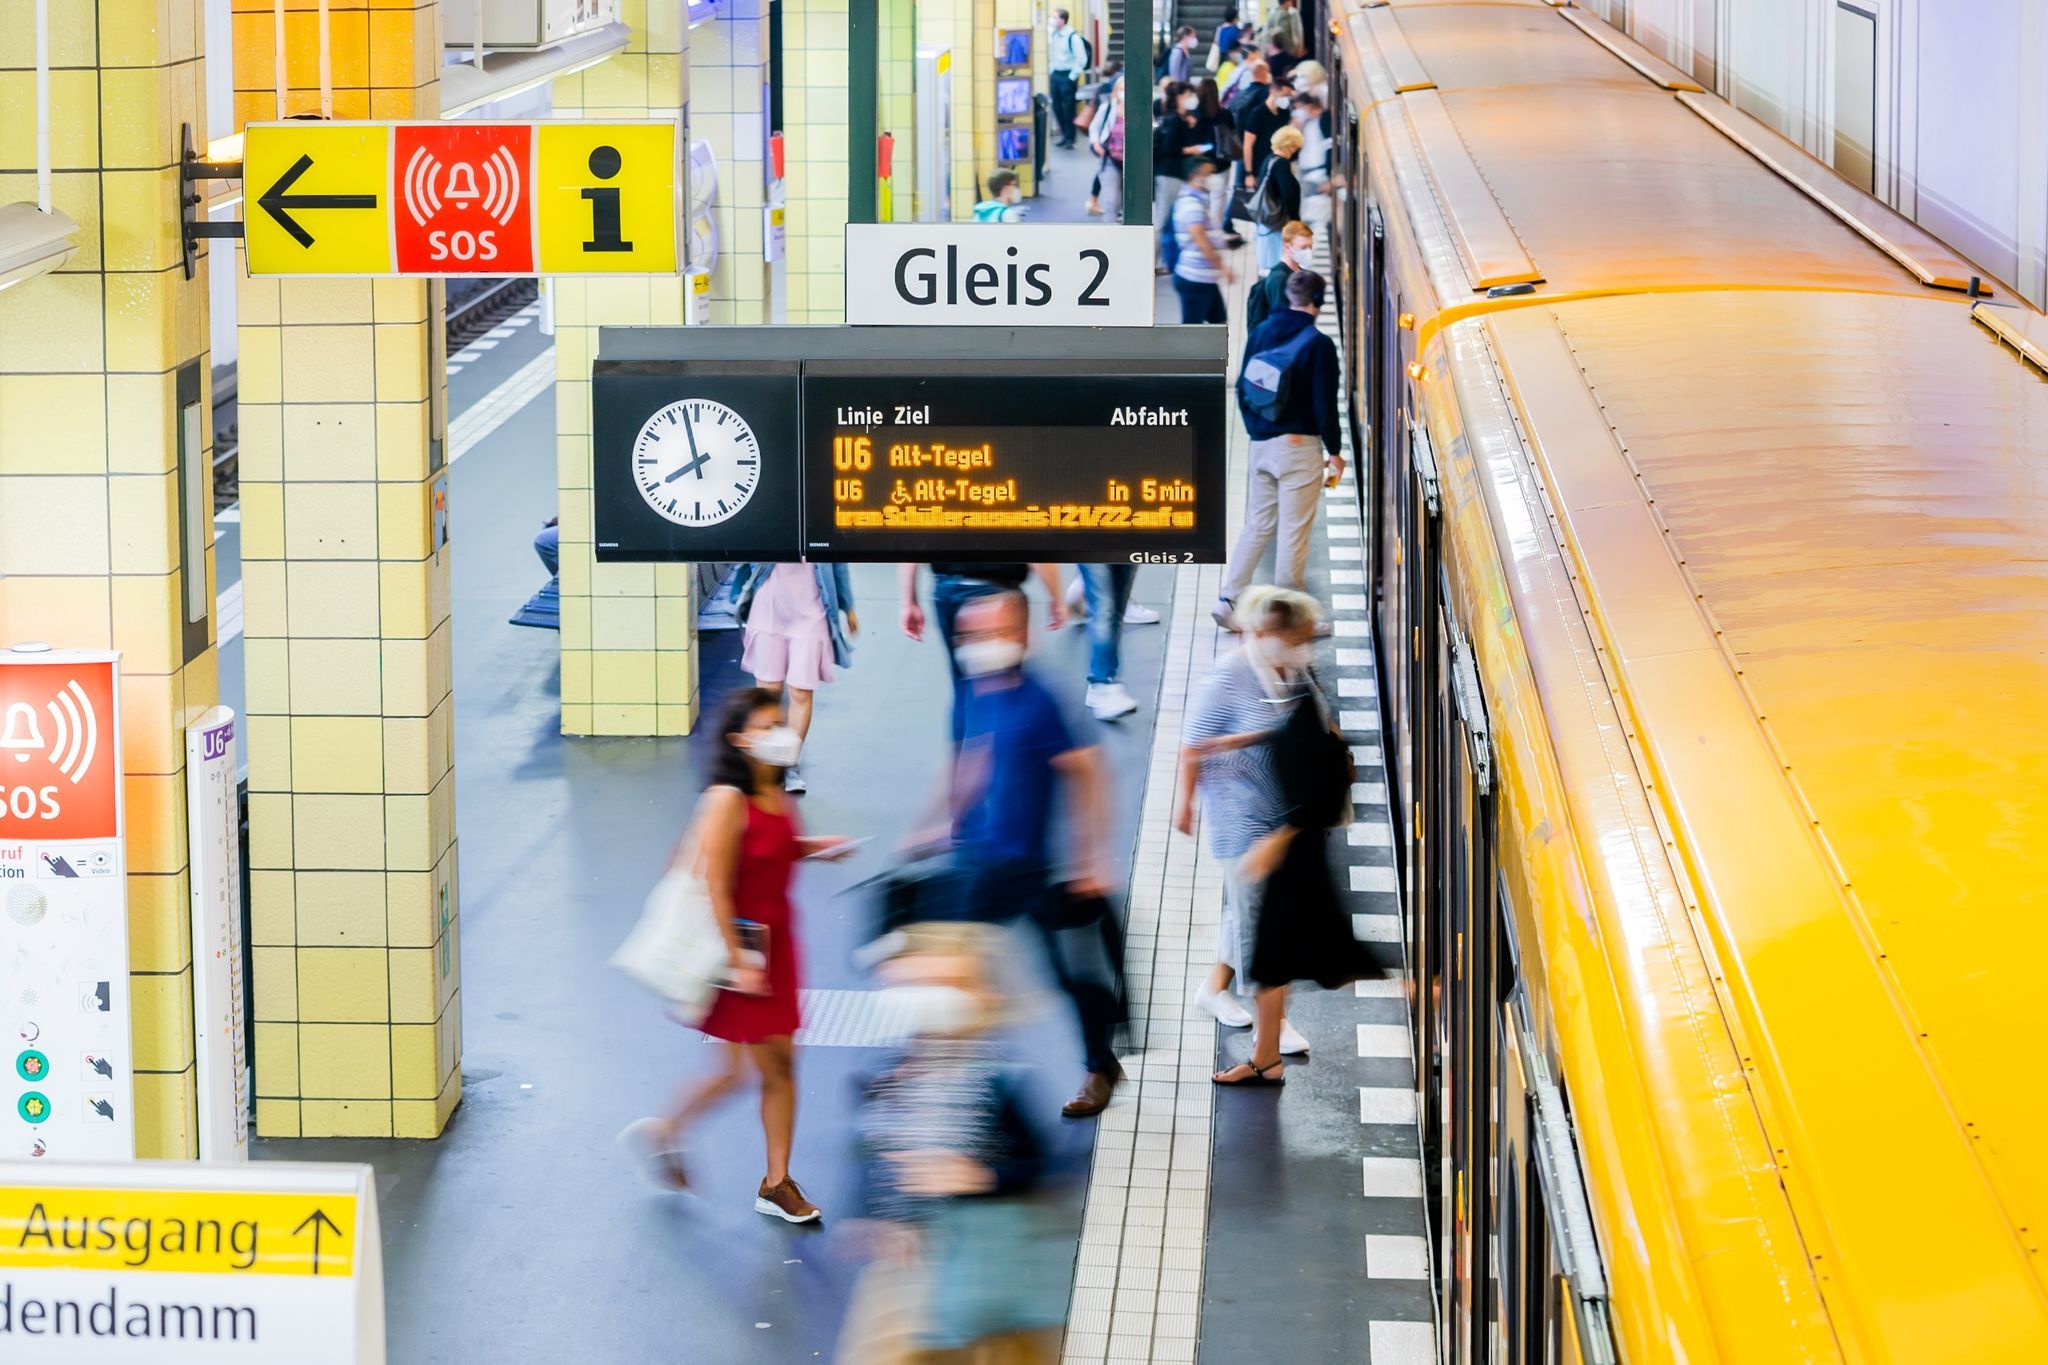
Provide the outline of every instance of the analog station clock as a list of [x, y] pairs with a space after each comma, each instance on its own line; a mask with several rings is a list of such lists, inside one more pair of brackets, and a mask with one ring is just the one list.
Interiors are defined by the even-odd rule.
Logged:
[[641, 427], [630, 453], [633, 482], [643, 499], [656, 514], [683, 527], [707, 527], [729, 520], [745, 507], [760, 484], [761, 446], [748, 422], [727, 405], [708, 398], [694, 397], [670, 403], [656, 411]]

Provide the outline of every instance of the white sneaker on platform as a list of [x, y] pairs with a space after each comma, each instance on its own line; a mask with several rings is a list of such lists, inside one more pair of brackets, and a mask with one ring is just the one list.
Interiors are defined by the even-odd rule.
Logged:
[[1212, 1016], [1225, 1027], [1237, 1028], [1250, 1027], [1254, 1022], [1253, 1016], [1231, 994], [1205, 990], [1197, 995], [1195, 1003], [1202, 1010]]
[[1085, 704], [1095, 718], [1102, 721], [1114, 720], [1138, 710], [1138, 703], [1119, 682], [1104, 683], [1091, 683], [1087, 689]]
[[1281, 1022], [1279, 1049], [1282, 1055], [1307, 1055], [1310, 1050], [1309, 1041], [1284, 1017]]
[[1127, 626], [1137, 626], [1157, 624], [1162, 620], [1160, 612], [1147, 606], [1133, 602], [1126, 605], [1122, 622]]

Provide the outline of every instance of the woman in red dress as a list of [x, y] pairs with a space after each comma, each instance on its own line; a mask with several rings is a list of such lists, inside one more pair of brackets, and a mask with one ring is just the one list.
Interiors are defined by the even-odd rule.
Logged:
[[670, 1115], [632, 1123], [621, 1137], [646, 1147], [657, 1181], [678, 1191], [689, 1185], [677, 1148], [685, 1128], [741, 1084], [749, 1068], [759, 1076], [767, 1168], [755, 1201], [756, 1211], [796, 1223], [814, 1222], [822, 1215], [788, 1175], [796, 1107], [792, 1036], [799, 1026], [800, 964], [788, 885], [797, 859], [841, 856], [852, 844], [845, 836], [802, 836], [784, 786], [785, 771], [796, 759], [800, 741], [786, 723], [778, 694], [748, 688], [731, 698], [721, 719], [719, 752], [693, 824], [698, 862], [731, 958], [730, 982], [697, 1027], [722, 1043], [722, 1066], [712, 1077], [684, 1091]]

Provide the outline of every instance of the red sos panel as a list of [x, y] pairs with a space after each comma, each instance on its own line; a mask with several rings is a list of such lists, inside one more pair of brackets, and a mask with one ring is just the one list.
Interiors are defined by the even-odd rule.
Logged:
[[105, 659], [39, 661], [0, 656], [0, 841], [113, 839], [119, 836], [118, 793], [121, 769], [118, 743], [115, 663]]
[[405, 273], [505, 275], [533, 274], [533, 197], [530, 176], [533, 129], [528, 125], [458, 125], [403, 124], [396, 126], [393, 171], [397, 189], [394, 219], [397, 269]]

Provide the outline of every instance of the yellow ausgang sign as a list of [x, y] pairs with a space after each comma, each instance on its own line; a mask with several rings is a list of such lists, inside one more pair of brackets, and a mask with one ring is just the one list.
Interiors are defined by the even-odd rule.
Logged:
[[83, 1271], [336, 1276], [352, 1276], [355, 1266], [356, 1197], [352, 1194], [308, 1194], [218, 1190], [59, 1188], [0, 1188], [0, 1273], [16, 1268], [53, 1268]]
[[603, 123], [562, 120], [490, 124], [459, 122], [330, 123], [298, 121], [248, 125], [244, 146], [244, 229], [247, 266], [251, 276], [398, 275], [419, 277], [677, 273], [682, 258], [679, 246], [683, 181], [676, 121]]

